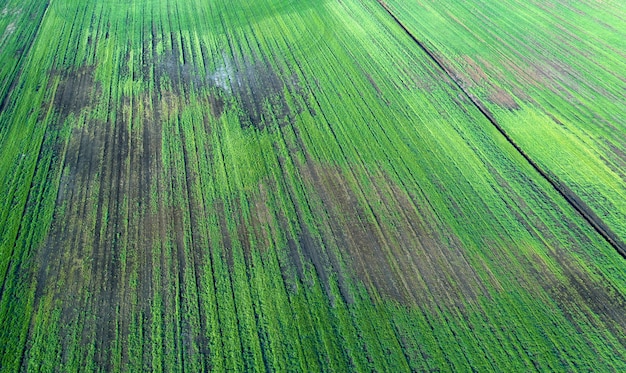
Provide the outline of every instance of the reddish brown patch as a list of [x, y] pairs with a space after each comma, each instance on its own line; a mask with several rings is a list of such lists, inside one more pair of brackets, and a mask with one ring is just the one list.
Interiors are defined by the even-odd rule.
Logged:
[[252, 200], [250, 204], [251, 214], [251, 228], [257, 241], [255, 246], [257, 250], [263, 251], [270, 246], [270, 238], [269, 234], [272, 229], [274, 219], [269, 207], [269, 197], [266, 186], [262, 183], [259, 183], [259, 192]]
[[[540, 87], [544, 85], [546, 76], [544, 71], [538, 66], [533, 64], [530, 64], [523, 68], [517, 63], [509, 59], [502, 59], [501, 63], [506, 69], [511, 72], [517, 77], [519, 81], [525, 85], [529, 85], [532, 87]], [[501, 75], [497, 77], [500, 79], [507, 79]], [[492, 68], [489, 68], [489, 71], [492, 71]]]
[[487, 75], [483, 70], [479, 64], [474, 61], [471, 57], [467, 56], [463, 56], [463, 60], [465, 61], [465, 69], [466, 73], [470, 76], [471, 80], [476, 83], [481, 83], [489, 79]]
[[493, 85], [493, 80], [485, 72], [479, 63], [475, 61], [469, 56], [463, 56], [464, 73], [467, 75], [461, 80], [469, 87], [478, 86], [487, 88], [489, 91], [488, 97], [489, 101], [509, 110], [515, 110], [519, 109], [519, 106], [512, 95], [501, 87]]
[[491, 92], [488, 97], [489, 101], [498, 105], [501, 107], [511, 110], [516, 110], [521, 109], [517, 103], [511, 94], [510, 94], [505, 90], [499, 87], [495, 87]]

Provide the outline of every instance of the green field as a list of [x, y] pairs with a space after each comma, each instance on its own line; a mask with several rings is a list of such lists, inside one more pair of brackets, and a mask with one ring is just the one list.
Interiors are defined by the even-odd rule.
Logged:
[[288, 0], [130, 0], [0, 0], [0, 363], [0, 372], [145, 371], [370, 371], [393, 372], [416, 371], [626, 371], [626, 80], [626, 9], [621, 1], [572, 1]]

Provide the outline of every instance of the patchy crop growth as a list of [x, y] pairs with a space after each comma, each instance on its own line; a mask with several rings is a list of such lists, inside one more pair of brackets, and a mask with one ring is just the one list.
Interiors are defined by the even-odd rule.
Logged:
[[1, 371], [471, 371], [622, 371], [626, 369], [626, 263], [618, 249], [626, 240], [625, 58], [626, 14], [618, 2], [465, 2], [346, 0], [303, 1], [55, 0], [49, 1], [0, 1], [0, 354]]

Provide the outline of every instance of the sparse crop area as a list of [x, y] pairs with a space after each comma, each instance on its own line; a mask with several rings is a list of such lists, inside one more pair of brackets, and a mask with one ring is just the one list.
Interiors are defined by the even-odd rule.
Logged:
[[321, 1], [81, 0], [0, 0], [0, 367], [0, 372], [101, 371], [382, 371], [626, 371], [626, 98], [626, 11], [620, 1], [536, 1], [325, 0]]

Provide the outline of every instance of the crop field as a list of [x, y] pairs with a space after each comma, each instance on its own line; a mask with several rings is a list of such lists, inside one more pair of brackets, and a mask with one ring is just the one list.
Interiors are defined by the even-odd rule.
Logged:
[[[576, 196], [622, 248], [626, 253], [626, 152], [626, 39], [624, 35], [626, 20], [624, 4], [619, 1], [598, 2], [594, 1], [562, 2], [524, 1], [489, 2], [476, 1], [454, 2], [442, 5], [434, 1], [403, 1], [391, 0], [386, 3], [404, 26], [435, 53], [457, 81], [484, 104], [514, 141], [526, 153], [557, 183]], [[515, 12], [506, 11], [514, 6]]]
[[0, 372], [178, 371], [382, 371], [626, 371], [626, 9], [621, 1], [584, 1], [278, 0], [23, 0], [0, 0]]

